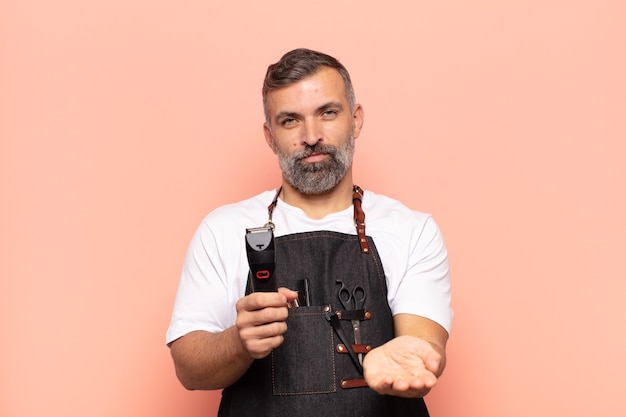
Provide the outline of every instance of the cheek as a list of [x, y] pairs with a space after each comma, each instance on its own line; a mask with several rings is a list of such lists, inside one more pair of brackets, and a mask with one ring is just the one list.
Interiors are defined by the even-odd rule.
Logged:
[[297, 133], [287, 135], [282, 135], [274, 138], [274, 148], [278, 148], [279, 150], [286, 151], [290, 152], [298, 148], [300, 144]]
[[293, 154], [298, 148], [298, 142], [294, 140], [289, 140], [283, 137], [284, 138], [278, 139], [274, 138], [272, 148], [275, 153], [279, 153], [282, 155], [287, 156]]
[[351, 123], [345, 123], [345, 124], [330, 126], [324, 133], [324, 137], [333, 142], [341, 142], [352, 135], [353, 127]]

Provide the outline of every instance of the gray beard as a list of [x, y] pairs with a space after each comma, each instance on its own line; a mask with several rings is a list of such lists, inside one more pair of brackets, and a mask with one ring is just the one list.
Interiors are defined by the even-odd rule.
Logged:
[[[276, 147], [273, 147], [278, 157], [279, 164], [285, 179], [295, 190], [307, 195], [317, 195], [325, 193], [335, 188], [345, 176], [352, 164], [355, 147], [353, 134], [340, 148], [318, 142], [313, 146], [308, 146], [304, 150], [297, 152], [290, 156], [283, 153]], [[314, 163], [303, 162], [301, 160], [314, 153], [326, 153], [330, 157], [323, 161]]]

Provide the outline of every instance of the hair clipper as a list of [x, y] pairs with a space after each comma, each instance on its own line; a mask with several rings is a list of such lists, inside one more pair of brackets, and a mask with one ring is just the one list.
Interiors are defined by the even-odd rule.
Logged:
[[251, 275], [251, 287], [253, 292], [273, 292], [277, 291], [277, 287], [276, 280], [274, 276], [275, 268], [275, 257], [273, 228], [269, 226], [254, 228], [248, 228], [245, 235], [247, 256]]

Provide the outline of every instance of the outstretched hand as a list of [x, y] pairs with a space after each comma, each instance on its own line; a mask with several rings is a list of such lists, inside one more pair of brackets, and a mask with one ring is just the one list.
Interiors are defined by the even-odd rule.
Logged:
[[380, 394], [392, 395], [402, 397], [423, 397], [436, 385], [441, 370], [442, 357], [428, 341], [412, 336], [398, 336], [381, 346], [374, 349], [365, 356], [363, 366], [365, 379], [369, 387]]

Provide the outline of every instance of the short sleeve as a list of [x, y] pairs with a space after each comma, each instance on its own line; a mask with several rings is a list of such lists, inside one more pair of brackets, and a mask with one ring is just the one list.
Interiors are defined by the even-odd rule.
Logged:
[[421, 227], [417, 227], [411, 232], [407, 266], [406, 271], [393, 295], [392, 306], [393, 313], [408, 313], [425, 317], [438, 323], [449, 332], [452, 324], [453, 312], [451, 306], [451, 298], [450, 277], [447, 250], [439, 229], [432, 217], [428, 216]]

